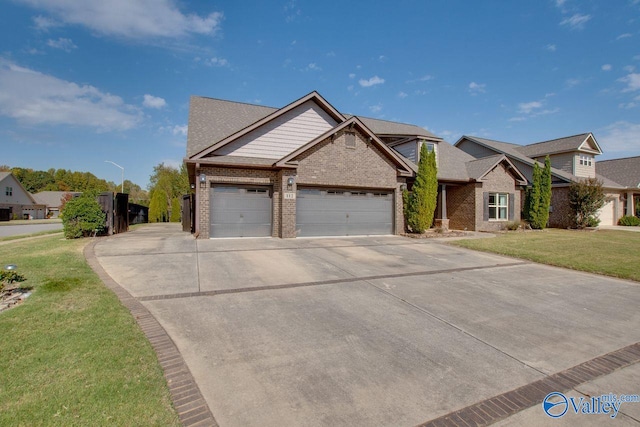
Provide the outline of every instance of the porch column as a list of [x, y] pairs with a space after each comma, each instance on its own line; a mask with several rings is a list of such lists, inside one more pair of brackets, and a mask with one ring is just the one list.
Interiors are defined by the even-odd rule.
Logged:
[[446, 194], [446, 184], [441, 184], [441, 204], [442, 210], [441, 208], [442, 219], [447, 219], [447, 215]]
[[626, 215], [631, 216], [635, 216], [635, 208], [634, 203], [635, 205], [634, 193], [632, 192], [627, 192], [627, 210]]

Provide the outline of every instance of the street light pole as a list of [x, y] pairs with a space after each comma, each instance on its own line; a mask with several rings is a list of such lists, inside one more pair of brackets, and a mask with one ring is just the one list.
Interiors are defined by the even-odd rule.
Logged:
[[117, 167], [121, 169], [121, 193], [124, 193], [124, 167], [121, 166], [112, 161], [106, 160], [105, 161], [105, 162], [110, 163]]

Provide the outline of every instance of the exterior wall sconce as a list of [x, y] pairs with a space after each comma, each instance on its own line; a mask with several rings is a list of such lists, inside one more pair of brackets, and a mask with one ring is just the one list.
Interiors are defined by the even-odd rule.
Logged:
[[203, 173], [202, 172], [199, 176], [200, 187], [204, 187], [206, 184], [206, 175]]
[[403, 191], [407, 190], [407, 185], [406, 183], [402, 183], [400, 186], [400, 190]]
[[293, 177], [289, 177], [287, 181], [287, 185], [290, 186], [292, 186], [294, 183], [294, 179]]

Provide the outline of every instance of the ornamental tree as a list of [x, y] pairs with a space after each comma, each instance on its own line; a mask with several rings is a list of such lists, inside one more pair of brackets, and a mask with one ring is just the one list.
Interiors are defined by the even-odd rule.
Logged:
[[437, 177], [437, 168], [435, 155], [435, 151], [429, 152], [426, 144], [422, 144], [420, 152], [420, 157], [416, 179], [413, 185], [412, 191], [408, 197], [408, 202], [405, 210], [406, 214], [406, 220], [410, 231], [414, 233], [422, 233], [430, 227], [433, 221], [437, 200], [437, 190], [438, 186]]
[[569, 204], [573, 212], [575, 225], [579, 228], [594, 227], [598, 225], [600, 221], [598, 217], [598, 211], [604, 206], [605, 200], [605, 196], [602, 184], [597, 178], [587, 178], [571, 184], [569, 191]]

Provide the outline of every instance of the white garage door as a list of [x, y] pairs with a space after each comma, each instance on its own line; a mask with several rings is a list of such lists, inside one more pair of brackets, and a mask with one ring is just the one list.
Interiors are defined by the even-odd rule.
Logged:
[[232, 186], [213, 186], [210, 191], [210, 237], [267, 237], [272, 235], [272, 200], [270, 187]]
[[297, 236], [339, 236], [362, 235], [382, 235], [393, 234], [393, 194], [389, 192], [364, 190], [304, 189], [297, 190], [296, 226]]
[[600, 225], [615, 225], [614, 220], [615, 212], [614, 213], [615, 204], [613, 198], [612, 200], [606, 200], [604, 206], [600, 209], [599, 213]]

